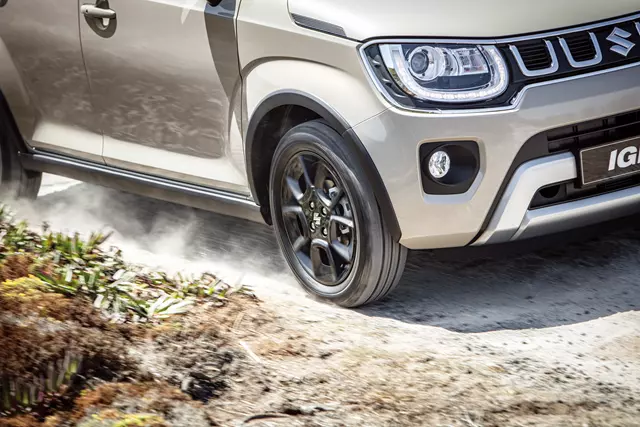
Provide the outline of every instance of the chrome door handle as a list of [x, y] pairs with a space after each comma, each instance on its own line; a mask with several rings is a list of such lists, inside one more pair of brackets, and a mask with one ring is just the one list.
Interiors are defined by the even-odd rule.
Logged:
[[81, 6], [81, 12], [84, 16], [100, 19], [112, 19], [116, 18], [116, 12], [110, 9], [106, 9], [100, 8], [94, 5], [90, 5], [86, 4]]

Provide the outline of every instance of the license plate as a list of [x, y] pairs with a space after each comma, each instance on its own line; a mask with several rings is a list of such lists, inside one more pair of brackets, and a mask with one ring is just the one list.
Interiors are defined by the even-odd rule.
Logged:
[[580, 151], [581, 180], [583, 185], [595, 184], [640, 172], [640, 137], [632, 138], [612, 143], [584, 149]]

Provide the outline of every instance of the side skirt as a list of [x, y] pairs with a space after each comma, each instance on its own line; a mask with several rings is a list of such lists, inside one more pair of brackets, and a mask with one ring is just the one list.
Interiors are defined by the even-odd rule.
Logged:
[[264, 223], [259, 207], [245, 196], [154, 176], [139, 173], [37, 150], [29, 153], [19, 153], [24, 169], [58, 175], [114, 189], [209, 211]]

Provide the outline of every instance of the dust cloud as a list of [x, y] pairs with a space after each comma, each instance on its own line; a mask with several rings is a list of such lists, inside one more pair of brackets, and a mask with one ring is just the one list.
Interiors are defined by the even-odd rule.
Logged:
[[[357, 310], [370, 318], [391, 318], [410, 324], [427, 325], [465, 333], [542, 328], [577, 324], [623, 312], [636, 311], [640, 305], [640, 293], [637, 286], [637, 262], [640, 257], [640, 227], [614, 232], [602, 232], [598, 238], [573, 243], [561, 242], [547, 249], [475, 259], [466, 251], [448, 259], [441, 259], [431, 252], [415, 251], [410, 253], [406, 270], [398, 289], [385, 301]], [[296, 282], [281, 255], [272, 231], [268, 226], [52, 176], [45, 176], [40, 196], [32, 202], [16, 201], [10, 204], [18, 218], [25, 219], [36, 229], [46, 220], [55, 231], [77, 232], [85, 236], [94, 231], [114, 232], [108, 243], [122, 248], [124, 258], [129, 262], [163, 270], [170, 274], [181, 273], [197, 275], [205, 271], [215, 274], [231, 285], [248, 285], [262, 299], [278, 300], [281, 304], [299, 307], [312, 302]], [[325, 315], [335, 309], [321, 304], [312, 304]]]
[[55, 176], [45, 175], [38, 199], [32, 201], [14, 200], [6, 202], [19, 220], [26, 220], [32, 228], [40, 228], [45, 222], [54, 231], [73, 233], [77, 232], [85, 238], [93, 232], [113, 233], [107, 243], [121, 248], [124, 258], [129, 262], [163, 270], [170, 274], [196, 275], [206, 272], [215, 274], [232, 285], [246, 285], [254, 289], [259, 286], [266, 294], [295, 291], [295, 284], [278, 249], [271, 229], [267, 226], [142, 197]]

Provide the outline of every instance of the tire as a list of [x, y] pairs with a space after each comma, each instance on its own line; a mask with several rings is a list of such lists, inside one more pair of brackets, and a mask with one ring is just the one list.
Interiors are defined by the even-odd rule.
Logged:
[[42, 177], [42, 173], [25, 170], [22, 165], [18, 156], [18, 150], [20, 138], [15, 125], [5, 108], [3, 108], [4, 101], [0, 96], [0, 191], [4, 201], [6, 198], [13, 199], [17, 198], [24, 199], [36, 199], [40, 188]]
[[284, 257], [298, 280], [307, 292], [321, 299], [346, 307], [357, 307], [382, 299], [398, 285], [406, 263], [407, 249], [396, 242], [386, 228], [375, 196], [357, 160], [357, 156], [340, 135], [323, 121], [313, 121], [296, 126], [283, 136], [274, 154], [270, 177], [270, 205], [276, 235]]

